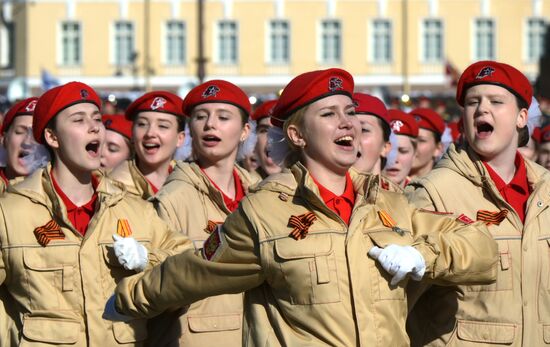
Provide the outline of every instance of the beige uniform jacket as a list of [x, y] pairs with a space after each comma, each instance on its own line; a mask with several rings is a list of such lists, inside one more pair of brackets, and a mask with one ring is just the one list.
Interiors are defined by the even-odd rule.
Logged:
[[[225, 205], [221, 194], [202, 171], [196, 163], [178, 162], [165, 184], [153, 201], [161, 218], [167, 222], [174, 230], [180, 231], [191, 239], [196, 249], [201, 249], [204, 242], [210, 234], [208, 227], [208, 222], [222, 223], [230, 212]], [[223, 346], [242, 346], [243, 294], [239, 293], [211, 297], [192, 304], [186, 312], [179, 311], [174, 314], [166, 314], [156, 319], [151, 322], [152, 339], [148, 342], [152, 346], [195, 346], [199, 347], [211, 345], [216, 341], [223, 341]], [[251, 183], [250, 175], [243, 169], [236, 166], [237, 171], [245, 191]]]
[[135, 159], [132, 159], [124, 161], [108, 173], [108, 176], [114, 180], [124, 184], [126, 191], [130, 194], [141, 197], [142, 199], [146, 200], [154, 195], [154, 191], [149, 183], [138, 168]]
[[[10, 347], [16, 345], [18, 340], [18, 328], [15, 321], [18, 309], [15, 301], [7, 291], [3, 284], [0, 288], [0, 347]], [[4, 180], [0, 178], [0, 195], [2, 195], [6, 190], [8, 186]], [[23, 181], [24, 177], [18, 177], [9, 181], [9, 186]]]
[[[430, 174], [409, 184], [406, 190], [412, 202], [419, 207], [440, 211], [447, 211], [465, 215], [475, 221], [479, 210], [495, 212], [508, 209], [507, 217], [497, 225], [491, 225], [489, 229], [498, 244], [499, 260], [497, 279], [496, 283], [488, 285], [446, 287], [433, 286], [422, 295], [412, 310], [408, 323], [412, 343], [416, 346], [543, 346], [550, 345], [550, 208], [550, 172], [526, 159], [527, 178], [532, 189], [526, 211], [525, 225], [523, 224], [514, 210], [500, 195], [483, 164], [471, 150], [452, 146]], [[410, 294], [415, 297], [427, 289], [415, 285]]]
[[[106, 302], [121, 279], [136, 273], [123, 269], [114, 253], [112, 234], [117, 233], [119, 223], [128, 225], [132, 236], [148, 249], [150, 266], [157, 264], [167, 257], [190, 247], [188, 240], [182, 236], [170, 231], [167, 225], [160, 220], [151, 204], [126, 194], [122, 186], [102, 177], [97, 189], [98, 195], [95, 212], [84, 238], [72, 227], [61, 199], [54, 190], [48, 168], [38, 170], [18, 185], [10, 186], [7, 191], [0, 199], [0, 281], [19, 306], [17, 324], [21, 327], [20, 346], [116, 346], [121, 345], [140, 346], [147, 337], [146, 320], [138, 319], [126, 323], [103, 320], [102, 316]], [[38, 242], [40, 233], [48, 232], [54, 236], [46, 246]]]
[[[377, 176], [353, 175], [356, 201], [349, 226], [336, 214], [325, 205], [312, 178], [300, 163], [290, 169], [269, 177], [252, 190], [241, 202], [240, 206], [206, 242], [202, 253], [209, 261], [188, 251], [165, 260], [163, 264], [143, 274], [123, 280], [117, 287], [117, 310], [133, 316], [153, 315], [175, 306], [185, 305], [211, 295], [245, 291], [245, 307], [244, 346], [407, 346], [409, 342], [405, 329], [407, 306], [404, 282], [399, 286], [389, 286], [390, 276], [366, 253], [375, 245], [384, 247], [390, 244], [413, 245], [420, 251], [426, 262], [426, 277], [449, 283], [468, 281], [492, 281], [496, 273], [496, 245], [485, 226], [479, 223], [466, 225], [450, 217], [413, 209], [404, 195], [380, 190]], [[291, 215], [299, 219], [311, 212], [316, 218], [309, 227], [305, 238], [298, 241], [288, 235], [295, 229], [288, 223]], [[381, 211], [391, 216], [397, 224], [395, 228], [386, 227], [378, 216]], [[418, 232], [429, 233], [437, 230], [442, 232], [436, 237]]]

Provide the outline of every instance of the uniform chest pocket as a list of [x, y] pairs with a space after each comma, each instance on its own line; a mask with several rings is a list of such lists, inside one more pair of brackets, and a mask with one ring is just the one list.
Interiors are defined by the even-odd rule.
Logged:
[[302, 305], [332, 303], [340, 301], [340, 297], [336, 259], [331, 236], [326, 234], [320, 235], [310, 235], [306, 238], [298, 241], [291, 238], [280, 239], [275, 241], [275, 256], [283, 277], [284, 286], [274, 286], [279, 295], [288, 298], [293, 305]]
[[[405, 293], [404, 286], [397, 285], [391, 287], [390, 282], [393, 276], [386, 272], [378, 262], [372, 259], [373, 266], [371, 273], [375, 274], [373, 277], [372, 289], [374, 298], [378, 298], [380, 300], [405, 300]], [[367, 238], [367, 252], [374, 245], [383, 248], [392, 244], [403, 246], [412, 244], [413, 240], [409, 232], [405, 231], [401, 233], [388, 228], [386, 229], [375, 231], [371, 231], [364, 234]]]
[[35, 309], [46, 310], [64, 308], [61, 304], [63, 296], [68, 295], [74, 292], [78, 282], [78, 276], [79, 272], [77, 268], [78, 254], [79, 246], [50, 246], [42, 248], [23, 248], [23, 260], [25, 268], [26, 283], [25, 284], [31, 306]]
[[481, 285], [467, 286], [467, 290], [472, 292], [493, 291], [508, 291], [513, 289], [513, 263], [512, 252], [510, 248], [509, 241], [511, 240], [496, 240], [498, 245], [499, 260], [498, 265], [497, 279], [495, 283], [488, 285]]

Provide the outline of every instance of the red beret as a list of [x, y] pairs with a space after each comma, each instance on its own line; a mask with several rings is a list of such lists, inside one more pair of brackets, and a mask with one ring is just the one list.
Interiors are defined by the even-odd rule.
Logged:
[[360, 93], [353, 93], [353, 99], [355, 103], [355, 110], [357, 114], [366, 114], [375, 116], [383, 120], [389, 125], [390, 121], [387, 114], [388, 112], [385, 105], [382, 100], [374, 96], [368, 94]]
[[125, 114], [116, 114], [112, 115], [103, 115], [102, 120], [104, 124], [106, 129], [114, 131], [124, 136], [130, 140], [132, 137], [132, 122], [125, 118]]
[[550, 125], [546, 125], [545, 127], [541, 128], [540, 133], [540, 143], [543, 143], [550, 142]]
[[9, 128], [15, 117], [22, 115], [33, 115], [36, 105], [38, 98], [36, 97], [32, 97], [23, 100], [17, 103], [10, 108], [6, 114], [3, 121], [2, 125], [0, 129], [0, 133], [3, 135], [8, 128]]
[[267, 117], [271, 117], [274, 106], [277, 104], [277, 100], [268, 100], [263, 103], [255, 110], [251, 116], [251, 119], [255, 121], [259, 121], [259, 120]]
[[243, 110], [247, 116], [250, 115], [251, 109], [251, 105], [248, 97], [242, 89], [235, 85], [225, 80], [211, 80], [194, 87], [186, 96], [183, 101], [184, 106], [183, 111], [189, 117], [193, 108], [198, 105], [206, 103], [224, 103], [231, 104]]
[[499, 86], [505, 88], [518, 97], [525, 101], [528, 107], [531, 103], [533, 92], [532, 86], [526, 76], [518, 70], [510, 65], [493, 61], [479, 61], [469, 66], [462, 74], [458, 82], [457, 88], [456, 99], [459, 105], [464, 106], [464, 99], [467, 89], [473, 86], [481, 84], [490, 84]]
[[447, 123], [448, 128], [449, 127], [453, 141], [454, 142], [458, 141], [459, 137], [460, 139], [461, 131], [461, 120], [457, 121]]
[[45, 92], [38, 100], [35, 108], [33, 120], [33, 133], [37, 142], [44, 144], [43, 136], [43, 132], [48, 122], [64, 109], [79, 103], [92, 103], [101, 109], [101, 100], [97, 93], [89, 86], [80, 82], [68, 82], [70, 83], [55, 87]]
[[170, 114], [183, 117], [184, 116], [182, 99], [178, 96], [172, 93], [165, 91], [152, 91], [143, 95], [130, 104], [125, 113], [126, 118], [133, 121], [138, 113], [150, 111]]
[[409, 114], [397, 109], [389, 109], [388, 112], [388, 116], [390, 120], [390, 125], [393, 132], [398, 135], [404, 135], [409, 136], [414, 138], [418, 137], [418, 133], [419, 129], [418, 125], [413, 117]]
[[349, 95], [350, 99], [353, 95], [354, 84], [353, 77], [346, 70], [335, 68], [324, 70], [320, 70], [304, 73], [292, 79], [284, 89], [273, 111], [271, 118], [271, 123], [276, 126], [281, 127], [286, 119], [297, 110], [325, 97], [337, 94]]
[[423, 128], [435, 132], [441, 136], [445, 129], [445, 123], [442, 117], [436, 112], [431, 109], [427, 108], [416, 108], [409, 112], [417, 122], [419, 128]]

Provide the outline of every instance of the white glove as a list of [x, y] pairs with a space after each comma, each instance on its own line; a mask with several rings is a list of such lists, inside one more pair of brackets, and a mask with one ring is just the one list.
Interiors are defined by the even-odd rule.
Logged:
[[140, 272], [144, 270], [148, 262], [148, 253], [147, 249], [132, 237], [128, 237], [124, 238], [117, 234], [113, 234], [114, 244], [114, 250], [120, 264], [124, 266], [125, 269]]
[[420, 253], [414, 247], [408, 246], [401, 246], [392, 244], [382, 249], [376, 246], [375, 246], [370, 249], [368, 253], [372, 258], [376, 259], [385, 270], [392, 276], [391, 285], [396, 285], [405, 278], [408, 273], [413, 280], [420, 281], [425, 273], [426, 268], [424, 259]]
[[115, 295], [112, 295], [107, 301], [105, 307], [102, 317], [103, 319], [113, 321], [119, 321], [126, 322], [131, 320], [135, 318], [128, 316], [119, 313], [116, 309]]

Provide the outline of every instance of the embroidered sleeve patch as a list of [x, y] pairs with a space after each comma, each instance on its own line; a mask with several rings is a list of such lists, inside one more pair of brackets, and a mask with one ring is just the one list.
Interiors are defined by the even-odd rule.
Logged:
[[463, 222], [465, 224], [471, 224], [475, 222], [470, 218], [464, 214], [461, 214], [456, 220]]
[[132, 235], [132, 232], [127, 219], [119, 219], [117, 225], [117, 234], [122, 237], [128, 237]]
[[218, 225], [223, 224], [223, 222], [215, 222], [209, 219], [206, 227], [204, 230], [206, 233], [211, 234], [214, 232]]
[[39, 244], [45, 247], [53, 240], [61, 240], [65, 238], [65, 236], [60, 227], [54, 220], [52, 220], [43, 226], [38, 227], [34, 229], [34, 234]]
[[204, 258], [210, 261], [215, 258], [216, 254], [220, 253], [223, 248], [224, 244], [223, 238], [221, 234], [221, 225], [217, 225], [214, 231], [210, 235], [203, 245], [202, 252]]
[[496, 211], [495, 212], [483, 210], [479, 210], [477, 213], [477, 220], [485, 222], [488, 226], [491, 225], [499, 225], [506, 217], [508, 213], [508, 210], [504, 210]]

